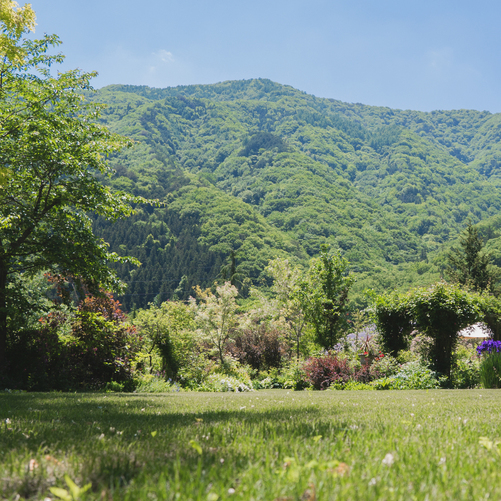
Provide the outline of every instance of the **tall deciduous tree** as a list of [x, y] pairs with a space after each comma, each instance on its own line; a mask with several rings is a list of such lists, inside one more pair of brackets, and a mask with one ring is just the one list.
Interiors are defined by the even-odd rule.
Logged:
[[299, 360], [301, 343], [306, 323], [307, 306], [308, 302], [307, 291], [305, 287], [303, 274], [299, 268], [291, 266], [289, 260], [284, 258], [277, 258], [269, 262], [267, 269], [273, 279], [272, 291], [275, 293], [276, 307], [275, 309], [279, 316], [282, 317], [286, 324], [293, 341], [296, 346], [296, 355]]
[[60, 43], [57, 36], [46, 36], [40, 40], [29, 40], [22, 37], [34, 28], [35, 16], [29, 5], [19, 9], [16, 3], [9, 0], [0, 0], [0, 141], [0, 165], [6, 174], [0, 186], [0, 362], [4, 359], [7, 345], [9, 306], [8, 284], [14, 274], [49, 269], [56, 273], [71, 274], [91, 286], [115, 289], [121, 285], [108, 266], [108, 262], [119, 260], [117, 255], [109, 253], [106, 243], [92, 234], [89, 212], [112, 219], [132, 213], [131, 203], [140, 199], [121, 193], [113, 193], [97, 180], [96, 173], [107, 174], [110, 170], [106, 162], [108, 155], [129, 144], [128, 140], [111, 133], [104, 127], [95, 123], [99, 115], [99, 106], [85, 103], [82, 92], [90, 88], [89, 80], [96, 74], [71, 71], [53, 76], [50, 71], [53, 64], [63, 61], [63, 55], [50, 55], [49, 50]]
[[305, 285], [307, 292], [307, 318], [314, 326], [318, 343], [326, 349], [330, 349], [338, 342], [344, 319], [343, 315], [346, 311], [349, 290], [354, 280], [348, 273], [348, 261], [340, 255], [340, 252], [332, 253], [328, 245], [322, 245], [320, 255], [311, 260]]
[[216, 294], [213, 294], [210, 289], [202, 290], [198, 285], [195, 289], [199, 301], [198, 305], [193, 297], [191, 300], [192, 307], [195, 312], [195, 319], [200, 328], [200, 332], [203, 339], [207, 341], [216, 349], [221, 365], [225, 363], [224, 357], [225, 349], [227, 342], [231, 340], [231, 336], [238, 323], [236, 313], [238, 306], [235, 299], [238, 294], [238, 290], [228, 282], [223, 283], [225, 284], [216, 287]]

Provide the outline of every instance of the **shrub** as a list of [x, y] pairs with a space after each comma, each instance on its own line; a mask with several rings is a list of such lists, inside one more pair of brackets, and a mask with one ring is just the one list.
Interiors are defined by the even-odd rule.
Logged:
[[441, 387], [447, 378], [437, 376], [439, 375], [430, 369], [425, 363], [415, 361], [402, 365], [399, 371], [395, 376], [383, 378], [370, 382], [375, 389], [381, 390], [390, 389], [398, 390], [411, 389], [436, 389]]
[[353, 374], [353, 370], [349, 365], [347, 359], [341, 359], [334, 355], [330, 354], [323, 357], [313, 357], [307, 360], [303, 367], [305, 378], [316, 390], [324, 390], [329, 387], [332, 383], [346, 383]]
[[460, 358], [454, 361], [451, 373], [451, 383], [453, 388], [460, 389], [474, 388], [478, 386], [480, 382], [480, 365], [478, 361], [471, 360], [471, 359]]
[[386, 355], [379, 358], [371, 365], [371, 369], [378, 372], [379, 377], [389, 377], [394, 375], [398, 373], [400, 366], [398, 360], [390, 355]]
[[111, 381], [122, 382], [132, 382], [132, 361], [140, 346], [140, 339], [136, 332], [135, 327], [126, 323], [126, 317], [120, 308], [120, 303], [112, 298], [111, 294], [103, 292], [100, 296], [94, 296], [88, 295], [80, 304], [72, 325], [72, 334], [73, 338], [67, 345], [68, 362], [72, 370], [74, 383], [80, 388], [90, 389], [96, 389], [104, 387], [106, 383]]
[[480, 380], [482, 387], [487, 388], [501, 388], [501, 353], [493, 352], [481, 361], [480, 368]]
[[373, 365], [364, 365], [360, 367], [360, 369], [353, 371], [352, 381], [364, 384], [381, 377], [381, 373], [378, 371], [377, 366]]
[[46, 325], [37, 330], [19, 332], [11, 336], [7, 353], [7, 369], [1, 376], [0, 382], [3, 387], [33, 391], [67, 390], [72, 389], [73, 380], [72, 368], [68, 363], [67, 351], [65, 345], [61, 341], [56, 331]]
[[278, 382], [281, 388], [292, 389], [297, 391], [302, 390], [311, 386], [311, 384], [305, 376], [305, 372], [303, 367], [303, 363], [298, 361], [292, 358], [282, 369], [280, 376], [278, 378]]
[[275, 367], [281, 367], [283, 361], [286, 354], [286, 347], [281, 338], [279, 331], [275, 329], [268, 329], [265, 323], [252, 328], [243, 330], [235, 339], [228, 349], [231, 354], [242, 363], [250, 366], [257, 371], [266, 370]]
[[160, 371], [172, 379], [176, 379], [179, 368], [189, 363], [188, 356], [195, 349], [196, 341], [194, 333], [195, 325], [192, 312], [188, 306], [178, 301], [167, 301], [158, 306], [150, 304], [148, 309], [140, 310], [134, 319], [135, 324], [144, 341], [144, 351], [139, 364], [145, 367], [149, 366], [149, 372]]
[[213, 373], [222, 375], [226, 376], [230, 376], [249, 385], [252, 385], [251, 380], [251, 375], [256, 371], [249, 366], [240, 364], [236, 359], [226, 356], [225, 360], [223, 365], [219, 364], [215, 364], [212, 369]]
[[328, 388], [331, 384], [344, 385], [351, 380], [362, 383], [367, 383], [380, 377], [380, 374], [376, 367], [365, 365], [358, 368], [350, 364], [349, 360], [338, 355], [330, 354], [320, 357], [312, 357], [306, 361], [303, 367], [303, 371], [305, 379], [314, 389], [321, 390]]
[[260, 379], [253, 380], [253, 388], [257, 390], [260, 389], [271, 389], [277, 387], [279, 387], [279, 385], [272, 377], [268, 376], [265, 377]]
[[213, 373], [216, 366], [215, 362], [207, 358], [201, 353], [194, 351], [187, 357], [186, 362], [180, 369], [178, 373], [178, 377], [179, 381], [184, 388], [195, 390], [202, 384], [205, 382], [209, 375]]
[[234, 377], [221, 374], [211, 374], [205, 381], [196, 388], [196, 391], [223, 392], [242, 392], [253, 391], [252, 384], [241, 381]]

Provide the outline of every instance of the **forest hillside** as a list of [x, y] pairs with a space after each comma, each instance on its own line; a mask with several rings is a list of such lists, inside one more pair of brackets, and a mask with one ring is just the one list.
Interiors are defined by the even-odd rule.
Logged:
[[501, 265], [501, 145], [501, 115], [468, 110], [421, 112], [344, 103], [333, 99], [319, 98], [269, 80], [258, 79], [160, 89], [122, 85], [107, 86], [87, 98], [107, 105], [101, 120], [113, 131], [132, 138], [136, 145], [111, 159], [117, 173], [108, 182], [118, 189], [159, 200], [159, 207], [144, 207], [134, 217], [112, 224], [95, 220], [95, 229], [119, 254], [136, 256], [143, 264], [139, 269], [119, 264], [118, 272], [130, 287], [121, 299], [127, 309], [174, 298], [187, 299], [194, 285], [210, 286], [214, 279], [232, 276], [244, 292], [251, 285], [265, 285], [264, 267], [272, 257], [287, 256], [300, 265], [319, 252], [322, 242], [341, 249], [357, 276], [353, 300], [362, 305], [364, 289], [403, 289], [436, 281], [443, 271], [445, 254], [469, 220], [478, 225], [496, 264]]

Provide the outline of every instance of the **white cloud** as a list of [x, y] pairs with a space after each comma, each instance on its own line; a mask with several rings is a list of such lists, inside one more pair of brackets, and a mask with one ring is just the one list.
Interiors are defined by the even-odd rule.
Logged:
[[165, 63], [173, 62], [176, 60], [171, 52], [164, 49], [160, 49], [159, 51], [153, 53], [153, 56], [158, 60]]

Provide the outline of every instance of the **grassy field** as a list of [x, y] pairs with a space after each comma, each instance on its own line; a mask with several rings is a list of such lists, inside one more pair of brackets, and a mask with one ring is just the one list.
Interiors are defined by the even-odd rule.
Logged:
[[[501, 391], [484, 390], [300, 392], [274, 390], [235, 394], [222, 393], [136, 394], [0, 394], [0, 499], [43, 499], [190, 500], [213, 501], [227, 499], [262, 500], [424, 500], [501, 499], [501, 455], [496, 442], [501, 436]], [[85, 493], [83, 488], [90, 483], [91, 487]]]

